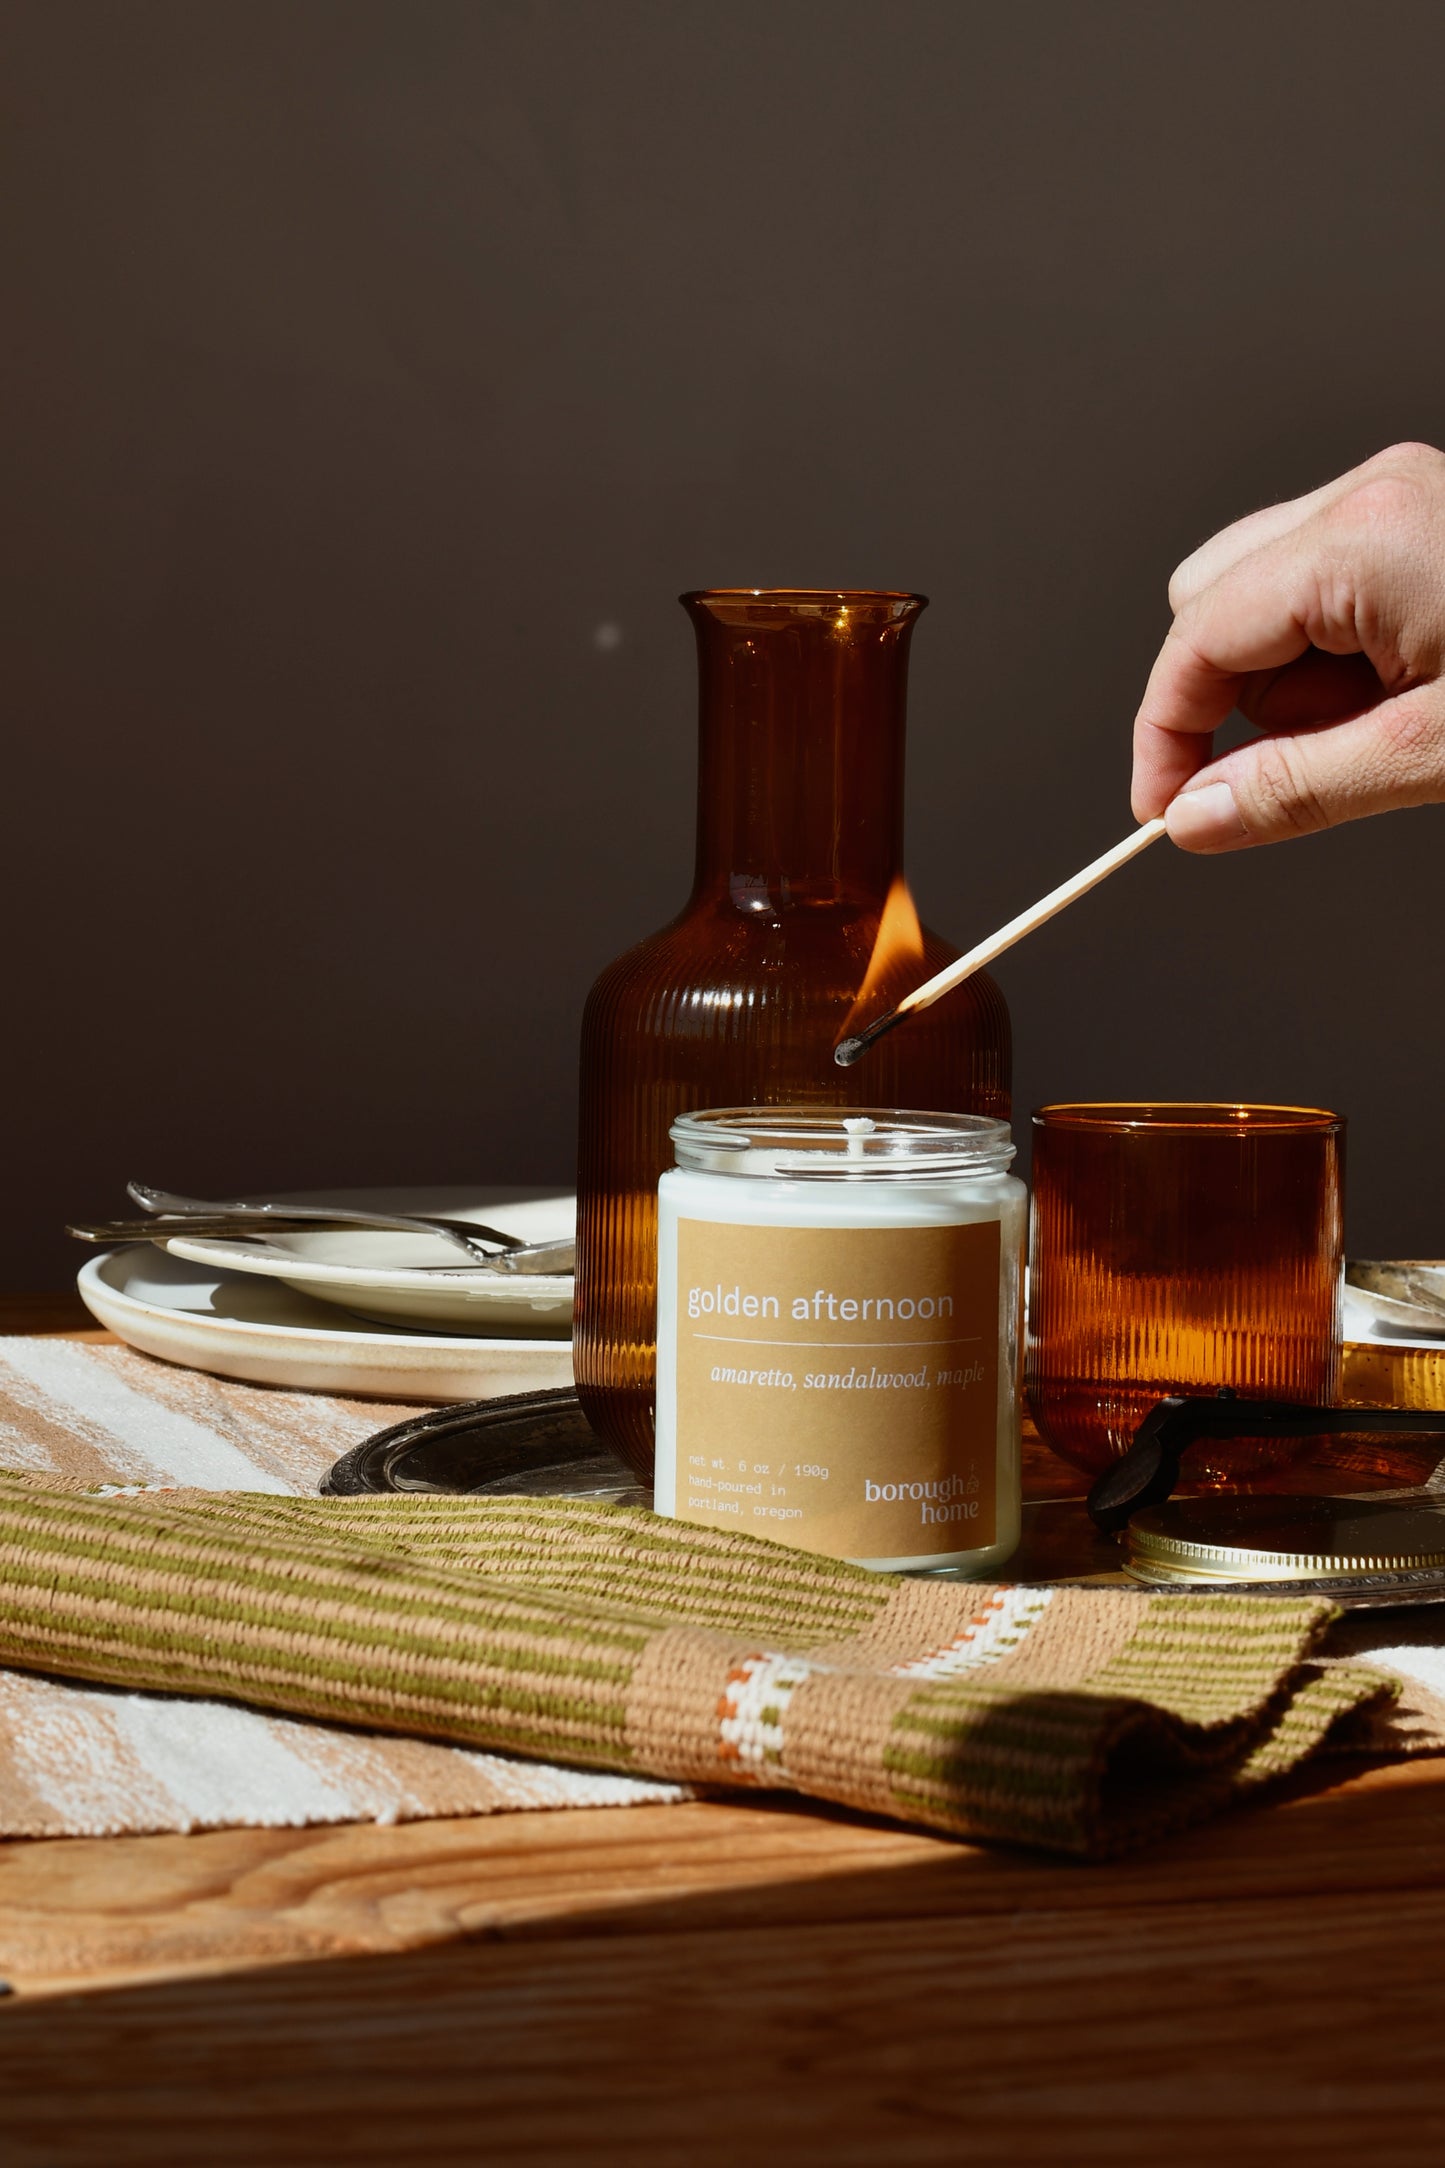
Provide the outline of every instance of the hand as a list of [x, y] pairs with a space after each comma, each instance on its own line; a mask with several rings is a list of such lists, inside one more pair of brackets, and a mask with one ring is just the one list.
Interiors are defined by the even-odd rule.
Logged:
[[[1317, 831], [1370, 813], [1445, 800], [1445, 455], [1427, 445], [1402, 443], [1308, 496], [1258, 512], [1219, 533], [1179, 567], [1169, 585], [1174, 622], [1157, 660], [1135, 723], [1132, 804], [1139, 821], [1165, 813], [1171, 839], [1190, 851], [1217, 852]], [[1212, 733], [1237, 705], [1263, 736], [1212, 761]]]

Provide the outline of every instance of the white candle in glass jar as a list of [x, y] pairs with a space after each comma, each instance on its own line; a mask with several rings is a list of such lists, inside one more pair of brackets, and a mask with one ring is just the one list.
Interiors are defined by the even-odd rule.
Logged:
[[660, 1180], [656, 1511], [702, 1525], [739, 1528], [880, 1569], [987, 1574], [1009, 1558], [1020, 1536], [1019, 1365], [1026, 1188], [1007, 1171], [1014, 1152], [1007, 1123], [966, 1115], [784, 1107], [713, 1110], [681, 1116], [671, 1130], [678, 1165]]

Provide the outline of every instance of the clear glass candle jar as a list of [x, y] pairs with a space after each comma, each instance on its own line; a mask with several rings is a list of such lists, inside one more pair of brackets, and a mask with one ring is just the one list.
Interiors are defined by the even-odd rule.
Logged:
[[677, 1166], [660, 1181], [656, 1511], [700, 1525], [739, 1528], [879, 1569], [988, 1574], [1010, 1556], [1019, 1539], [1021, 1287], [1027, 1208], [1025, 1185], [1007, 1172], [1014, 1148], [1005, 1121], [962, 1114], [787, 1106], [687, 1113], [671, 1126]]

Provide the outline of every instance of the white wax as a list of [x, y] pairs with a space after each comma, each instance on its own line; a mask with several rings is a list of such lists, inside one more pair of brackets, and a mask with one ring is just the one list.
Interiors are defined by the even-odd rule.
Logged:
[[[995, 1542], [983, 1547], [900, 1558], [866, 1558], [853, 1561], [879, 1570], [952, 1572], [967, 1577], [985, 1577], [1011, 1557], [1020, 1535], [1020, 1373], [1023, 1253], [1027, 1220], [1027, 1193], [1023, 1182], [1005, 1173], [962, 1174], [937, 1180], [793, 1180], [675, 1169], [664, 1175], [659, 1186], [658, 1361], [656, 1423], [655, 1510], [670, 1517], [676, 1513], [678, 1472], [677, 1399], [676, 1395], [678, 1220], [764, 1227], [816, 1228], [888, 1228], [999, 1222], [997, 1454]], [[761, 1151], [739, 1154], [734, 1164], [772, 1165], [773, 1155]], [[761, 1533], [787, 1534], [763, 1527]]]

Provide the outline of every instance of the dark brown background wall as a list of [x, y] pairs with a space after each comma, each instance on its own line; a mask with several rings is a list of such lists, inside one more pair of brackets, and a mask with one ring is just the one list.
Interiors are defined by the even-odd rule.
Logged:
[[[1445, 12], [1434, 5], [970, 5], [967, 0], [574, 0], [532, 5], [470, 0], [38, 0], [0, 14], [6, 237], [4, 442], [6, 1087], [10, 1106], [1, 1270], [13, 1286], [59, 1284], [75, 1262], [54, 1229], [66, 1211], [113, 1206], [129, 1172], [202, 1192], [343, 1181], [566, 1178], [571, 1165], [576, 1014], [597, 967], [675, 908], [690, 871], [693, 667], [677, 589], [714, 582], [909, 584], [935, 597], [913, 650], [911, 875], [926, 916], [966, 943], [1125, 831], [1128, 721], [1166, 617], [1166, 574], [1213, 527], [1409, 434], [1445, 443]], [[1368, 1253], [1442, 1253], [1442, 809], [1211, 864], [1162, 849], [1008, 961], [1021, 1110], [1051, 1095], [1237, 1095], [1334, 1103], [1352, 1117], [1351, 1243]]]

